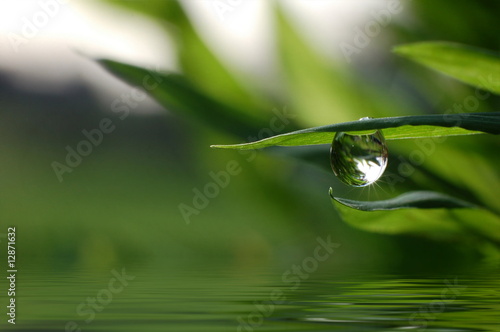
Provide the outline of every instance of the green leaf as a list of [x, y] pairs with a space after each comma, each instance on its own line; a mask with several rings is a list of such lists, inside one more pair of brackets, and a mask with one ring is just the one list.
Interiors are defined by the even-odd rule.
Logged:
[[[362, 116], [360, 112], [367, 109], [370, 102], [363, 98], [359, 98], [360, 88], [352, 82], [352, 78], [342, 71], [342, 67], [334, 68], [334, 64], [321, 56], [310, 46], [306, 40], [293, 25], [280, 7], [276, 5], [276, 38], [282, 71], [284, 78], [283, 83], [294, 109], [298, 112], [304, 122], [313, 125], [325, 121], [332, 122], [345, 121], [351, 116]], [[355, 85], [354, 90], [350, 87]]]
[[444, 42], [423, 42], [398, 46], [394, 48], [394, 52], [461, 81], [479, 88], [500, 94], [500, 57], [498, 52], [493, 52], [469, 46], [456, 43]]
[[392, 199], [377, 201], [357, 201], [343, 198], [333, 197], [333, 191], [331, 187], [329, 193], [332, 199], [348, 207], [362, 211], [397, 210], [395, 209], [412, 208], [428, 209], [439, 208], [472, 208], [477, 206], [472, 204], [447, 195], [442, 194], [430, 191], [417, 191], [406, 193]]
[[273, 146], [293, 146], [331, 143], [335, 132], [343, 131], [354, 132], [359, 132], [372, 131], [378, 129], [382, 129], [386, 140], [413, 138], [475, 134], [481, 133], [500, 134], [500, 112], [493, 112], [489, 113], [465, 113], [448, 115], [446, 114], [426, 115], [395, 117], [361, 120], [305, 129], [271, 137], [258, 141], [244, 144], [226, 145], [211, 145], [215, 148], [240, 149], [255, 149]]
[[479, 239], [500, 245], [500, 218], [493, 213], [470, 203], [447, 195], [428, 191], [417, 191], [406, 193], [392, 199], [372, 202], [368, 201], [358, 201], [334, 197], [331, 187], [329, 193], [333, 203], [344, 221], [354, 227], [367, 231], [385, 234], [407, 234], [420, 235], [438, 239]]
[[106, 69], [128, 83], [134, 86], [142, 86], [146, 77], [152, 77], [159, 82], [158, 86], [147, 91], [152, 96], [163, 106], [169, 110], [190, 116], [201, 121], [202, 124], [207, 125], [219, 130], [239, 136], [245, 137], [248, 135], [253, 135], [259, 130], [267, 125], [267, 122], [262, 119], [238, 112], [234, 108], [223, 103], [207, 95], [194, 86], [189, 80], [180, 75], [172, 73], [153, 73], [146, 69], [110, 60], [103, 59], [97, 61]]
[[366, 116], [377, 117], [382, 116], [401, 115], [401, 108], [410, 114], [418, 112], [412, 106], [404, 102], [400, 95], [388, 94], [387, 89], [368, 82], [365, 77], [360, 77], [346, 67], [346, 59], [336, 60], [323, 55], [320, 51], [315, 49], [308, 39], [307, 35], [303, 35], [301, 30], [293, 24], [292, 15], [287, 15], [286, 10], [280, 6], [276, 6], [276, 41], [279, 54], [281, 74], [283, 78], [282, 84], [285, 88], [290, 99], [291, 107], [298, 115], [300, 122], [308, 126], [313, 126], [323, 123], [332, 123], [348, 121], [352, 119]]
[[[169, 22], [173, 24], [176, 28], [175, 32], [178, 48], [178, 56], [182, 69], [183, 74], [187, 76], [196, 86], [209, 95], [227, 104], [234, 106], [239, 111], [248, 111], [251, 113], [271, 107], [248, 91], [248, 86], [244, 85], [245, 80], [237, 74], [233, 68], [228, 68], [217, 56], [203, 39], [200, 35], [184, 9], [181, 1], [174, 1], [177, 13], [169, 18]], [[243, 107], [244, 105], [252, 106], [254, 107]]]
[[271, 107], [251, 92], [245, 84], [243, 79], [236, 74], [234, 69], [227, 67], [212, 50], [210, 46], [203, 39], [184, 8], [185, 4], [180, 1], [168, 0], [128, 1], [106, 0], [113, 4], [125, 7], [131, 10], [143, 12], [154, 18], [167, 29], [175, 44], [179, 62], [183, 73], [198, 89], [211, 97], [234, 107], [236, 112], [246, 112], [250, 114], [261, 111], [262, 113]]

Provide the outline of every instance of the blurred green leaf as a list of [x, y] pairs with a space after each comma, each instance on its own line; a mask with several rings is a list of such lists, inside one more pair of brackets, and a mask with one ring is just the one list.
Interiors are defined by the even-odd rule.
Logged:
[[207, 95], [194, 86], [189, 80], [180, 75], [172, 73], [165, 74], [159, 73], [153, 73], [146, 69], [110, 60], [102, 59], [97, 61], [106, 69], [126, 82], [134, 86], [143, 86], [145, 78], [153, 76], [159, 85], [147, 91], [163, 106], [171, 111], [175, 111], [199, 120], [204, 124], [225, 132], [244, 137], [248, 135], [253, 135], [260, 129], [268, 125], [265, 121], [237, 111], [232, 107], [225, 104]]
[[177, 41], [179, 56], [179, 60], [184, 74], [191, 79], [194, 84], [211, 96], [235, 107], [240, 111], [248, 111], [252, 113], [262, 111], [266, 104], [248, 91], [249, 87], [244, 85], [245, 80], [239, 77], [234, 68], [229, 69], [210, 48], [197, 31], [181, 4], [177, 1], [173, 1], [176, 5], [176, 15], [171, 17], [169, 20], [176, 28], [174, 35]]
[[500, 244], [500, 217], [485, 209], [480, 208], [472, 204], [444, 194], [426, 191], [418, 191], [406, 193], [392, 199], [372, 202], [364, 201], [358, 201], [334, 197], [332, 188], [329, 192], [332, 202], [341, 215], [344, 221], [354, 227], [372, 232], [388, 234], [405, 234], [420, 235], [438, 239], [473, 238]]
[[181, 2], [173, 0], [166, 1], [162, 0], [134, 1], [119, 1], [107, 0], [116, 5], [124, 6], [135, 11], [141, 11], [153, 17], [161, 23], [167, 23], [166, 27], [176, 44], [178, 60], [184, 75], [188, 77], [193, 85], [206, 94], [235, 108], [235, 112], [263, 113], [272, 107], [270, 106], [250, 92], [248, 86], [244, 85], [244, 80], [239, 78], [234, 69], [229, 69], [217, 56], [199, 34], [185, 10]]
[[244, 144], [226, 145], [211, 145], [215, 148], [240, 149], [255, 149], [273, 146], [289, 146], [322, 144], [331, 143], [335, 132], [344, 131], [354, 132], [380, 129], [384, 129], [384, 135], [386, 140], [397, 139], [460, 135], [477, 134], [481, 132], [495, 134], [500, 134], [500, 112], [493, 112], [489, 113], [465, 113], [449, 115], [427, 115], [409, 116], [359, 120], [355, 121], [305, 129], [271, 137], [258, 141]]
[[331, 64], [317, 54], [291, 24], [282, 9], [278, 8], [276, 12], [276, 36], [283, 74], [285, 78], [284, 83], [293, 104], [297, 111], [301, 113], [306, 123], [322, 123], [319, 121], [346, 121], [349, 116], [361, 117], [362, 115], [355, 110], [368, 109], [360, 105], [360, 99], [352, 97], [348, 86], [350, 78], [334, 71]]
[[500, 93], [500, 58], [498, 53], [490, 52], [486, 50], [456, 43], [442, 42], [423, 42], [398, 46], [394, 48], [394, 52], [452, 77], [468, 84], [496, 93]]
[[143, 1], [125, 0], [104, 0], [107, 2], [112, 4], [112, 5], [124, 7], [134, 12], [143, 13], [152, 17], [161, 18], [164, 20], [171, 16], [167, 13], [174, 13], [173, 6], [176, 5], [174, 1], [154, 0]]
[[401, 114], [401, 108], [411, 114], [416, 112], [411, 105], [400, 103], [398, 96], [392, 94], [387, 99], [387, 89], [380, 89], [363, 78], [357, 77], [352, 70], [348, 70], [347, 62], [343, 59], [338, 62], [331, 58], [324, 56], [312, 47], [306, 36], [302, 35], [300, 30], [296, 28], [286, 14], [284, 10], [277, 6], [276, 15], [276, 37], [280, 59], [281, 73], [284, 78], [283, 83], [293, 104], [292, 108], [299, 113], [301, 122], [312, 126], [322, 123], [343, 122], [353, 118], [384, 116]]
[[[494, 152], [499, 147], [491, 146], [487, 146], [487, 151], [480, 153], [482, 146], [472, 143], [468, 148], [462, 144], [455, 147], [448, 145], [440, 146], [433, 156], [426, 159], [425, 166], [427, 169], [427, 173], [431, 172], [437, 176], [439, 180], [454, 184], [462, 190], [469, 193], [466, 199], [470, 201], [477, 202], [491, 210], [500, 214], [500, 206], [497, 202], [500, 195], [500, 175], [498, 168], [499, 157]], [[452, 192], [457, 196], [457, 189], [449, 188], [444, 192]], [[432, 182], [436, 182], [437, 178], [433, 178]]]

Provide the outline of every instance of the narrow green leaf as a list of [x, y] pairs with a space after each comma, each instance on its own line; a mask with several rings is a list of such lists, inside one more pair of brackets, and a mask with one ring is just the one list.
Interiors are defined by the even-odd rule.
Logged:
[[450, 76], [463, 82], [495, 93], [500, 94], [500, 57], [498, 52], [493, 52], [469, 46], [456, 43], [444, 42], [423, 42], [398, 46], [394, 48], [394, 52]]
[[372, 131], [378, 129], [382, 129], [386, 140], [443, 136], [463, 135], [483, 133], [500, 134], [500, 112], [492, 112], [490, 113], [465, 113], [448, 115], [443, 114], [395, 117], [372, 119], [368, 119], [361, 121], [355, 121], [305, 129], [271, 137], [258, 141], [244, 144], [226, 145], [211, 145], [215, 148], [240, 149], [256, 149], [274, 146], [293, 146], [331, 143], [335, 132], [344, 131], [355, 132]]
[[[224, 65], [200, 35], [185, 9], [183, 1], [165, 0], [134, 1], [112, 0], [106, 0], [115, 5], [119, 5], [134, 11], [144, 12], [157, 20], [161, 24], [166, 27], [176, 45], [179, 61], [183, 74], [190, 79], [193, 85], [208, 95], [235, 107], [236, 111], [249, 111], [253, 112], [265, 110], [270, 107], [254, 96], [247, 88], [233, 70]], [[243, 105], [254, 105], [254, 109], [241, 107]]]
[[330, 196], [334, 205], [344, 221], [352, 226], [366, 231], [387, 234], [408, 234], [425, 236], [437, 239], [468, 239], [473, 238], [488, 241], [498, 245], [500, 241], [500, 218], [492, 212], [451, 196], [429, 191], [418, 191], [406, 193], [392, 199], [372, 202], [366, 201], [357, 201], [334, 197], [330, 187]]
[[287, 91], [294, 109], [305, 122], [314, 125], [322, 121], [335, 122], [345, 121], [351, 116], [363, 116], [361, 112], [367, 109], [368, 105], [373, 106], [366, 98], [359, 98], [361, 93], [359, 84], [352, 82], [353, 78], [346, 75], [341, 66], [335, 69], [335, 64], [319, 55], [300, 33], [280, 6], [276, 6], [275, 16], [276, 24], [276, 37], [278, 53], [284, 79], [283, 84]]
[[[244, 83], [244, 77], [240, 77], [234, 68], [230, 68], [220, 60], [218, 56], [212, 50], [208, 43], [206, 43], [192, 22], [184, 7], [185, 4], [180, 1], [175, 1], [176, 15], [171, 17], [168, 21], [176, 27], [176, 31], [178, 50], [178, 56], [182, 71], [195, 85], [210, 96], [236, 108], [236, 111], [248, 111], [250, 114], [270, 107], [249, 91], [248, 87]], [[244, 107], [245, 104], [252, 107]]]
[[157, 81], [158, 85], [154, 89], [149, 89], [148, 93], [152, 96], [163, 106], [169, 110], [175, 112], [190, 116], [201, 121], [205, 125], [209, 125], [216, 129], [236, 135], [236, 136], [247, 137], [247, 135], [253, 135], [259, 130], [267, 125], [266, 121], [262, 119], [238, 112], [232, 107], [220, 102], [204, 93], [197, 88], [187, 79], [180, 75], [172, 73], [153, 73], [146, 69], [110, 60], [103, 59], [97, 61], [106, 69], [128, 83], [134, 86], [143, 86], [145, 78], [150, 77]]
[[[377, 210], [368, 212], [352, 208], [341, 203], [332, 197], [332, 191], [330, 188], [330, 195], [332, 198], [332, 202], [341, 216], [343, 221], [352, 226], [359, 229], [370, 232], [395, 235], [400, 234], [406, 234], [423, 235], [437, 239], [450, 238], [464, 235], [463, 227], [452, 218], [451, 209], [442, 208], [430, 209], [408, 208], [402, 208], [392, 211]], [[360, 202], [361, 205], [366, 202]]]
[[292, 15], [288, 15], [285, 7], [276, 6], [275, 23], [276, 43], [283, 80], [282, 84], [290, 99], [291, 107], [297, 114], [300, 121], [308, 126], [313, 126], [323, 123], [334, 123], [348, 121], [353, 118], [368, 116], [374, 117], [400, 115], [403, 108], [408, 115], [417, 112], [412, 106], [405, 102], [401, 95], [388, 94], [387, 89], [377, 85], [368, 83], [366, 78], [356, 75], [346, 66], [348, 59], [342, 59], [336, 60], [326, 56], [316, 49], [307, 37], [295, 23]]
[[473, 208], [475, 205], [453, 197], [435, 192], [429, 191], [417, 191], [406, 193], [392, 199], [377, 201], [359, 201], [335, 197], [334, 198], [332, 188], [330, 188], [329, 194], [333, 200], [348, 207], [362, 211], [394, 210], [406, 208], [434, 209], [437, 208]]

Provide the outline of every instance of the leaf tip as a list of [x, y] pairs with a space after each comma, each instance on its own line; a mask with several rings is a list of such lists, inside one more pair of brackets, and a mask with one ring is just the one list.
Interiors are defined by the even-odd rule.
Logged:
[[229, 145], [213, 144], [215, 145], [210, 145], [210, 148], [217, 149], [235, 149], [237, 148], [233, 146], [235, 145]]
[[393, 46], [391, 50], [392, 53], [398, 53], [399, 49], [399, 46]]
[[404, 45], [398, 45], [393, 47], [391, 51], [393, 53], [399, 55], [407, 55], [408, 51], [408, 45], [406, 44], [402, 44]]

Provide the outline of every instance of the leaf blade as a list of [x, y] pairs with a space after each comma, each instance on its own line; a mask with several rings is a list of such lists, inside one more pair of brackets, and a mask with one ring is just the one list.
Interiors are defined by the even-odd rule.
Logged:
[[388, 118], [368, 119], [361, 121], [354, 121], [304, 129], [271, 137], [258, 141], [244, 144], [226, 145], [212, 145], [213, 148], [240, 149], [255, 149], [273, 146], [293, 146], [323, 144], [331, 143], [335, 132], [344, 131], [354, 132], [361, 131], [371, 131], [379, 129], [383, 129], [386, 140], [410, 138], [462, 135], [483, 133], [500, 134], [500, 112], [492, 112], [490, 113], [466, 113], [449, 115], [443, 114], [411, 116], [393, 117]]
[[153, 73], [146, 69], [132, 65], [106, 59], [98, 59], [97, 62], [108, 71], [116, 76], [120, 79], [134, 86], [143, 86], [145, 77], [153, 77], [158, 84], [154, 88], [146, 89], [148, 93], [158, 101], [166, 109], [186, 115], [201, 121], [204, 125], [208, 125], [219, 130], [230, 133], [236, 136], [241, 136], [245, 137], [253, 134], [261, 128], [266, 127], [266, 121], [259, 117], [236, 111], [233, 107], [213, 98], [199, 89], [188, 79], [181, 75], [173, 73]]
[[354, 209], [362, 211], [377, 211], [392, 210], [412, 208], [426, 209], [447, 208], [475, 208], [476, 206], [467, 202], [450, 196], [430, 191], [415, 191], [406, 193], [391, 199], [378, 201], [358, 201], [336, 197], [334, 197], [332, 188], [330, 188], [329, 194], [332, 199], [341, 204]]
[[422, 42], [397, 46], [392, 50], [397, 54], [412, 60], [463, 82], [494, 93], [500, 94], [500, 55], [496, 53], [462, 44], [447, 42]]
[[[123, 7], [136, 12], [142, 12], [157, 20], [159, 24], [165, 28], [174, 43], [183, 74], [199, 89], [213, 98], [235, 107], [236, 111], [250, 112], [263, 111], [270, 107], [246, 86], [243, 79], [231, 68], [224, 64], [204, 38], [186, 9], [186, 5], [183, 1], [173, 0], [168, 1], [160, 0], [149, 0], [144, 2], [136, 1], [106, 0], [114, 5]], [[246, 109], [244, 105], [254, 106]]]
[[451, 196], [431, 191], [417, 191], [406, 193], [391, 199], [380, 201], [357, 201], [335, 197], [331, 187], [329, 193], [332, 202], [344, 221], [353, 227], [366, 231], [384, 234], [398, 235], [402, 234], [423, 236], [440, 240], [479, 240], [489, 242], [500, 247], [500, 217], [494, 213], [488, 210]]

